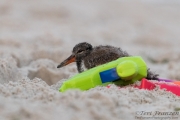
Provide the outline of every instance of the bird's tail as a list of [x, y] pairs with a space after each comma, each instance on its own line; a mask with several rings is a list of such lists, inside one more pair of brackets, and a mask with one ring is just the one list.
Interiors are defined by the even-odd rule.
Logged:
[[151, 80], [158, 80], [158, 78], [159, 74], [154, 73], [150, 71], [150, 67], [147, 71], [147, 75], [146, 79]]

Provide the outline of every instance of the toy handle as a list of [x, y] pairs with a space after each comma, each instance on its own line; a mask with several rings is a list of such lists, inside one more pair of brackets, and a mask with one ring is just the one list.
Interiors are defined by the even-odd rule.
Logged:
[[125, 61], [119, 64], [118, 65], [116, 68], [117, 73], [122, 79], [126, 80], [130, 80], [135, 76], [136, 76], [138, 71], [138, 67], [136, 63], [132, 61], [128, 60], [130, 61]]

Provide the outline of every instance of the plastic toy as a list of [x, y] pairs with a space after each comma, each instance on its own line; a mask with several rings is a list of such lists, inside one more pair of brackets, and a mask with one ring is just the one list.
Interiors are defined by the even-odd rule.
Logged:
[[159, 78], [158, 81], [171, 82], [175, 84], [180, 86], [180, 81], [172, 80]]
[[147, 76], [147, 68], [146, 64], [143, 59], [139, 56], [135, 56], [131, 57], [123, 57], [111, 62], [93, 68], [76, 75], [63, 83], [63, 84], [59, 90], [61, 92], [63, 92], [69, 89], [74, 89], [87, 90], [96, 86], [101, 85], [105, 85], [109, 84], [113, 82], [116, 84], [121, 85], [126, 85], [131, 84], [138, 80], [140, 80], [145, 77]]
[[180, 81], [169, 80], [163, 79], [159, 79], [159, 81], [170, 82], [174, 84], [169, 84], [161, 82], [155, 82], [155, 83], [148, 80], [144, 78], [141, 80], [141, 85], [139, 86], [134, 86], [137, 88], [142, 89], [153, 90], [157, 85], [161, 88], [159, 89], [166, 89], [166, 90], [171, 92], [179, 96], [180, 96]]

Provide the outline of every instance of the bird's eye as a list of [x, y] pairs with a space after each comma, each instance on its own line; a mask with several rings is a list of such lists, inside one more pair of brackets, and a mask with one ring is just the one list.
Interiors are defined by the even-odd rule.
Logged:
[[84, 52], [84, 50], [80, 50], [76, 53], [80, 53]]

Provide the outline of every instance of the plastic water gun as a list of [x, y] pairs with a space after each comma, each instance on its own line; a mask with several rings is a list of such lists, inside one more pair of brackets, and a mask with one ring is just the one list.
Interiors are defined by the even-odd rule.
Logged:
[[126, 85], [131, 84], [147, 76], [147, 66], [143, 59], [139, 56], [133, 56], [131, 57], [123, 57], [108, 63], [98, 66], [88, 70], [76, 75], [63, 83], [63, 84], [59, 90], [61, 92], [63, 92], [69, 89], [74, 89], [87, 90], [96, 86], [101, 85], [105, 85], [109, 84], [113, 82], [116, 84], [121, 85]]

